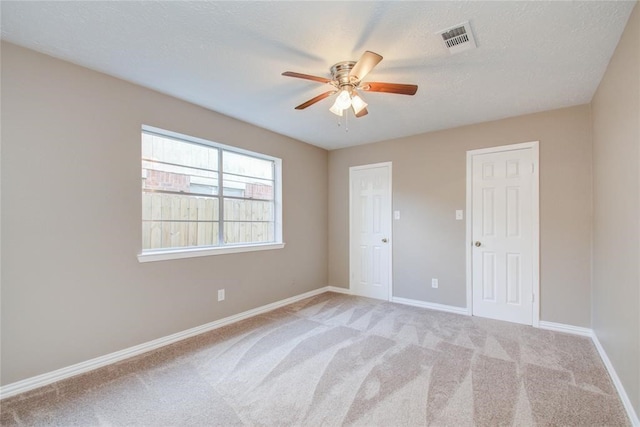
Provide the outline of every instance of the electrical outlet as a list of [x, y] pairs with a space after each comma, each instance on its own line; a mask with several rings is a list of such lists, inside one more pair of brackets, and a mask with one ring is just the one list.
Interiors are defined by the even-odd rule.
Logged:
[[219, 290], [218, 291], [218, 302], [225, 300], [225, 289], [221, 289]]
[[438, 279], [436, 278], [432, 278], [432, 280], [431, 284], [432, 288], [438, 288], [439, 284], [438, 283]]

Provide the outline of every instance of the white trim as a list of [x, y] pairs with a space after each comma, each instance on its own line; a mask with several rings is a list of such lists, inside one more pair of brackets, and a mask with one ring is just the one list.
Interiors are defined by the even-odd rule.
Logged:
[[589, 328], [575, 326], [571, 325], [552, 322], [544, 321], [539, 321], [538, 328], [542, 329], [584, 336], [589, 337], [593, 337], [593, 330]]
[[539, 327], [540, 317], [540, 226], [540, 194], [539, 181], [540, 177], [539, 170], [539, 141], [526, 143], [526, 145], [531, 145], [534, 171], [533, 172], [532, 191], [534, 195], [532, 203], [533, 216], [532, 218], [533, 248], [532, 254], [533, 272], [533, 291], [535, 303], [533, 309], [532, 327]]
[[352, 295], [352, 293], [351, 289], [342, 287], [332, 286], [327, 286], [327, 291], [332, 292], [350, 295]]
[[358, 170], [369, 169], [373, 168], [391, 166], [392, 164], [391, 160], [387, 162], [382, 162], [378, 163], [361, 165], [357, 166], [352, 166], [348, 169], [351, 171], [352, 170]]
[[285, 247], [285, 243], [268, 243], [264, 244], [238, 245], [219, 247], [201, 247], [185, 249], [175, 249], [167, 250], [147, 251], [137, 255], [139, 263], [197, 257], [238, 253], [258, 251], [266, 250], [281, 249]]
[[278, 158], [273, 159], [275, 167], [274, 176], [276, 184], [274, 187], [274, 201], [275, 217], [274, 232], [275, 242], [282, 245], [282, 249], [286, 243], [284, 243], [283, 224], [284, 196], [282, 187], [283, 183], [282, 176], [282, 160]]
[[465, 238], [466, 260], [467, 314], [472, 315], [473, 311], [472, 280], [472, 169], [472, 157], [475, 155], [516, 150], [528, 148], [532, 150], [533, 173], [532, 188], [533, 201], [532, 206], [532, 230], [533, 238], [532, 259], [533, 267], [532, 288], [534, 300], [532, 318], [532, 327], [539, 327], [540, 317], [540, 234], [539, 181], [540, 177], [539, 170], [539, 140], [529, 142], [470, 150], [466, 154], [467, 163], [466, 168], [467, 179], [466, 184], [466, 234]]
[[13, 383], [0, 387], [0, 400], [41, 387], [121, 361], [165, 346], [215, 329], [261, 314], [268, 312], [303, 299], [327, 292], [330, 287], [324, 287], [269, 304], [218, 320], [180, 332], [89, 360]]
[[472, 303], [473, 299], [472, 286], [473, 282], [472, 277], [472, 248], [472, 190], [472, 157], [467, 150], [466, 159], [466, 216], [465, 239], [465, 252], [466, 258], [465, 262], [466, 294], [466, 310], [468, 315], [473, 315], [473, 307]]
[[384, 162], [349, 167], [349, 254], [349, 289], [351, 294], [353, 273], [352, 275], [353, 268], [352, 264], [353, 260], [351, 256], [352, 249], [351, 246], [352, 217], [352, 175], [353, 171], [363, 170], [384, 167], [388, 168], [389, 198], [389, 236], [388, 238], [389, 244], [388, 289], [387, 301], [391, 301], [393, 297], [393, 186], [392, 179], [393, 175], [392, 168], [392, 161]]
[[640, 427], [640, 420], [638, 417], [622, 383], [619, 378], [607, 354], [594, 331], [592, 331], [592, 340], [612, 380], [629, 418], [633, 427]]
[[391, 302], [423, 308], [457, 314], [464, 315], [469, 315], [466, 307], [459, 307], [417, 300], [398, 297], [392, 297]]
[[640, 421], [630, 400], [623, 385], [618, 376], [613, 365], [595, 333], [592, 329], [588, 328], [546, 321], [539, 321], [539, 328], [554, 331], [589, 337], [593, 342], [605, 367], [607, 370], [619, 396], [633, 427], [640, 427]]
[[274, 161], [282, 159], [266, 154], [257, 152], [231, 145], [225, 144], [215, 141], [210, 140], [165, 129], [149, 125], [141, 124], [141, 132], [151, 133], [157, 136], [166, 137], [182, 141], [186, 141], [229, 151], [234, 151], [238, 153], [247, 155], [256, 158]]
[[389, 259], [388, 282], [389, 280], [388, 299], [390, 302], [393, 297], [393, 224], [393, 165], [391, 161], [384, 163], [388, 165], [388, 169], [389, 177], [388, 175], [389, 193], [389, 213], [388, 211], [389, 219], [389, 236], [388, 240], [389, 246]]
[[531, 148], [538, 144], [540, 141], [529, 141], [531, 142], [518, 143], [499, 146], [490, 147], [470, 150], [466, 152], [474, 155], [510, 151]]

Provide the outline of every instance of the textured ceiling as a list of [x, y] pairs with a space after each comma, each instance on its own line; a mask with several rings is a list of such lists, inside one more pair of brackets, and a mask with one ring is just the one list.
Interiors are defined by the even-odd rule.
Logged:
[[[1, 38], [162, 92], [227, 115], [324, 148], [332, 149], [590, 102], [636, 1], [436, 2], [137, 2], [51, 2], [1, 1]], [[357, 60], [366, 49], [377, 52], [385, 58], [365, 80], [419, 84], [415, 97], [378, 93], [364, 93], [370, 114], [357, 120], [351, 114], [347, 131], [328, 110], [333, 100], [329, 98], [299, 112], [293, 107], [327, 90], [323, 84], [280, 76], [284, 70], [329, 77], [329, 66], [343, 60]], [[479, 48], [451, 56], [434, 32], [470, 20]]]

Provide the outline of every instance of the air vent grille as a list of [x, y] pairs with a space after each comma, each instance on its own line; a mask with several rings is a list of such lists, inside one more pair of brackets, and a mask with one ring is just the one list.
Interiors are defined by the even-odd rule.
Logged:
[[477, 48], [475, 40], [468, 21], [463, 23], [438, 32], [442, 39], [445, 45], [449, 50], [451, 54], [461, 52], [467, 50]]
[[468, 42], [469, 40], [468, 36], [464, 27], [459, 27], [442, 34], [442, 37], [446, 44], [448, 48], [450, 48], [462, 43]]

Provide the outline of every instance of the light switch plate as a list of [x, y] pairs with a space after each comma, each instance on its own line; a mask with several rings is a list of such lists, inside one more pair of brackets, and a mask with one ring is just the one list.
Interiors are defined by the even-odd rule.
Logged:
[[462, 220], [463, 218], [463, 210], [456, 210], [455, 212], [455, 216], [456, 220]]
[[400, 218], [400, 211], [398, 210], [396, 210], [392, 213], [394, 214], [394, 218], [395, 220], [399, 220]]

